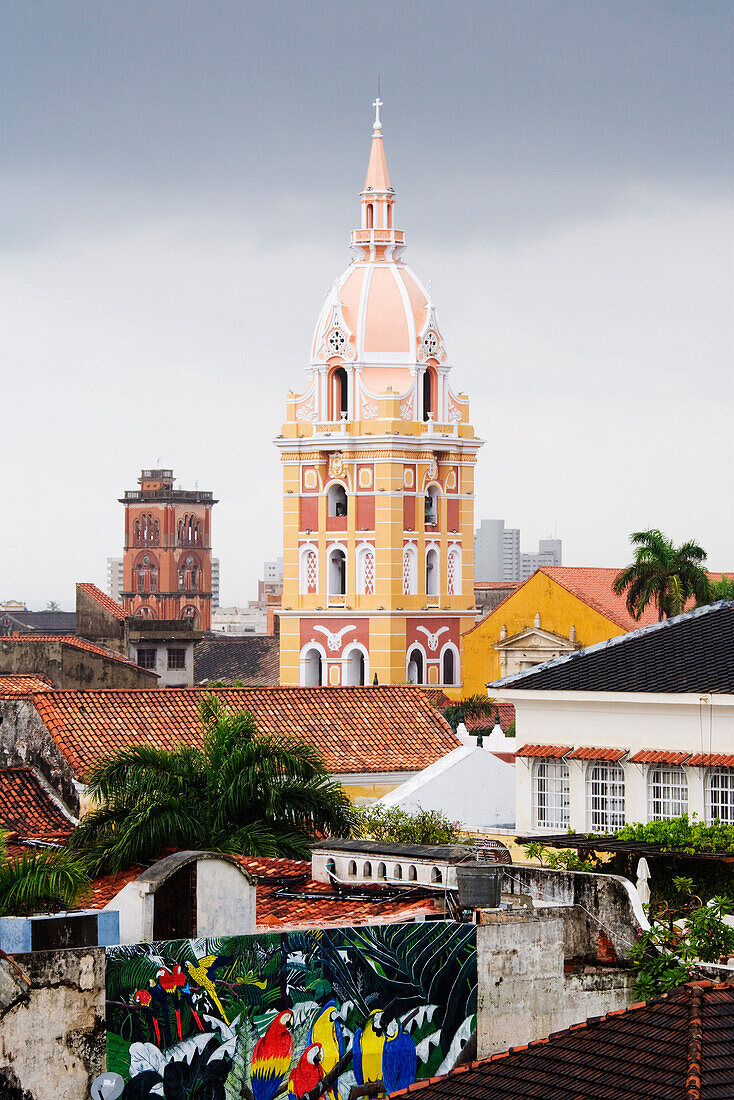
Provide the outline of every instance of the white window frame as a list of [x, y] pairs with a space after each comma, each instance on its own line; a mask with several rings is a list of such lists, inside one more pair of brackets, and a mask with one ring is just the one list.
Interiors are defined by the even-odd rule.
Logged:
[[686, 773], [682, 765], [652, 764], [648, 773], [648, 821], [672, 819], [688, 812], [688, 782]]
[[618, 762], [593, 760], [589, 763], [586, 780], [588, 829], [593, 832], [614, 832], [625, 825], [625, 775], [623, 767]]
[[711, 767], [706, 774], [705, 792], [706, 822], [711, 823], [717, 819], [723, 823], [734, 824], [734, 769]]
[[535, 828], [550, 831], [565, 830], [570, 822], [570, 777], [568, 765], [563, 759], [551, 758], [539, 758], [534, 761], [532, 777], [533, 823]]

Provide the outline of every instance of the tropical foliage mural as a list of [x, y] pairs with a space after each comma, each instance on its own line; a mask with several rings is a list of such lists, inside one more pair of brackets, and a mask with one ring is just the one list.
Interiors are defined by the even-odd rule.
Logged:
[[178, 1100], [319, 1100], [354, 1100], [361, 1096], [382, 1096], [452, 1068], [475, 1030], [477, 993], [475, 927], [444, 921], [141, 944], [107, 949], [107, 1068], [125, 1079], [124, 1100], [160, 1097]]

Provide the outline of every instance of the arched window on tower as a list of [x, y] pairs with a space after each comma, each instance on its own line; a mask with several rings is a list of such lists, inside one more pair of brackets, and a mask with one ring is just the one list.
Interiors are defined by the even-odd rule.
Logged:
[[180, 615], [180, 620], [189, 621], [192, 623], [193, 629], [198, 629], [199, 623], [199, 613], [196, 607], [191, 605], [188, 605], [183, 608]]
[[201, 545], [201, 522], [192, 514], [187, 514], [179, 521], [177, 530], [178, 538], [178, 544], [184, 547], [197, 546]]
[[329, 552], [328, 559], [328, 592], [329, 596], [343, 596], [346, 592], [346, 556], [344, 550], [339, 547], [335, 547]]
[[318, 583], [318, 549], [314, 545], [306, 544], [299, 550], [299, 590], [301, 595], [316, 594]]
[[369, 230], [373, 228], [374, 220], [374, 206], [372, 203], [368, 203], [366, 209], [366, 226]]
[[330, 419], [334, 421], [339, 420], [342, 416], [348, 414], [348, 378], [346, 370], [342, 367], [336, 367], [331, 373], [330, 396]]
[[365, 653], [361, 647], [355, 645], [345, 653], [344, 661], [345, 667], [345, 686], [365, 686], [367, 682], [368, 671], [367, 670], [367, 661]]
[[330, 517], [342, 517], [347, 515], [347, 495], [344, 486], [339, 483], [334, 483], [327, 489], [327, 515]]
[[430, 547], [426, 554], [425, 583], [426, 596], [439, 596], [439, 563], [438, 552], [435, 547]]
[[449, 643], [444, 647], [441, 657], [441, 679], [443, 684], [448, 686], [459, 684], [458, 667], [458, 654], [454, 646]]
[[142, 556], [135, 569], [136, 577], [136, 589], [138, 593], [153, 593], [158, 591], [158, 563], [154, 556], [146, 554]]
[[434, 526], [438, 524], [439, 516], [439, 499], [440, 493], [437, 485], [431, 485], [428, 490], [425, 497], [424, 510], [424, 521], [426, 526]]
[[135, 520], [134, 527], [134, 542], [136, 546], [157, 546], [159, 543], [159, 521], [153, 518], [152, 513], [143, 513]]
[[319, 650], [315, 648], [310, 648], [301, 656], [301, 685], [307, 687], [316, 687], [323, 686], [324, 681], [323, 668], [325, 663]]
[[194, 592], [200, 589], [201, 585], [201, 570], [198, 561], [194, 555], [189, 554], [182, 558], [179, 565], [178, 573], [179, 591]]
[[435, 370], [429, 366], [424, 369], [422, 388], [422, 417], [424, 421], [428, 421], [431, 415], [435, 420], [436, 394], [436, 377]]
[[408, 654], [407, 669], [407, 683], [417, 685], [424, 683], [424, 663], [422, 651], [417, 647], [413, 647]]

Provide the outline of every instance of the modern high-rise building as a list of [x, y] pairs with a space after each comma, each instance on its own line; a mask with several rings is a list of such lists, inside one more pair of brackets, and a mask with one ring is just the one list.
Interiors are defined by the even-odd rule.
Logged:
[[281, 618], [281, 684], [327, 685], [379, 683], [460, 684], [460, 634], [474, 625], [473, 572], [474, 465], [480, 444], [469, 421], [469, 398], [450, 387], [451, 366], [431, 295], [404, 261], [405, 235], [395, 224], [395, 191], [391, 188], [384, 150], [378, 97], [367, 176], [360, 197], [360, 223], [351, 233], [352, 262], [330, 291], [316, 326], [304, 392], [289, 395], [286, 421], [275, 443], [281, 453], [284, 495], [284, 585]]
[[520, 552], [520, 529], [506, 528], [504, 520], [482, 520], [475, 532], [474, 577], [475, 581], [518, 581], [526, 579], [541, 566], [562, 564], [562, 541], [558, 539], [540, 540], [537, 553]]
[[121, 603], [123, 584], [123, 558], [107, 558], [107, 591], [111, 598], [117, 603]]
[[212, 506], [217, 503], [211, 492], [175, 489], [173, 470], [148, 469], [141, 472], [138, 489], [126, 491], [120, 502], [125, 506], [125, 530], [123, 564], [123, 587], [120, 598], [126, 613], [154, 619], [191, 619], [196, 629], [209, 630], [211, 622], [212, 587], [211, 522]]

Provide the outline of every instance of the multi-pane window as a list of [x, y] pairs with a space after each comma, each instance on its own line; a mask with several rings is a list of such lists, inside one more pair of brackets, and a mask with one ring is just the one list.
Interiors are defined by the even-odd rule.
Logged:
[[649, 775], [649, 816], [650, 820], [670, 819], [688, 812], [688, 791], [687, 780], [684, 770], [678, 766], [656, 766], [651, 769]]
[[168, 670], [180, 670], [185, 669], [186, 661], [185, 662], [186, 652], [184, 648], [169, 648], [167, 652], [168, 658]]
[[540, 760], [535, 763], [533, 778], [533, 798], [535, 827], [547, 829], [565, 829], [569, 823], [569, 803], [570, 799], [569, 782], [569, 772], [567, 764], [560, 760]]
[[624, 773], [622, 767], [617, 763], [599, 761], [594, 763], [590, 768], [587, 779], [588, 813], [590, 831], [611, 832], [623, 827], [625, 821], [625, 790]]
[[145, 669], [156, 669], [156, 648], [141, 648], [137, 650], [137, 665]]
[[734, 771], [730, 769], [710, 769], [707, 778], [706, 803], [706, 815], [709, 822], [716, 820], [730, 824], [734, 823]]

